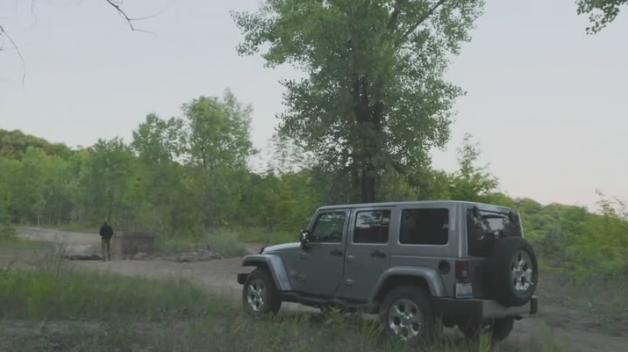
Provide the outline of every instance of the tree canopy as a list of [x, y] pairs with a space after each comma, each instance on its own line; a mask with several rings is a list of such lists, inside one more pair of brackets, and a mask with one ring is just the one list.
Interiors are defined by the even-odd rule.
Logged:
[[18, 130], [9, 131], [0, 129], [0, 156], [17, 159], [21, 159], [24, 155], [29, 147], [39, 148], [49, 155], [66, 156], [70, 154], [71, 150], [66, 145], [58, 143], [51, 143], [41, 138], [25, 134]]
[[257, 13], [236, 13], [234, 17], [245, 38], [238, 50], [243, 54], [252, 54], [259, 51], [270, 66], [289, 63], [305, 71], [307, 77], [300, 80], [287, 80], [283, 82], [287, 90], [283, 100], [288, 110], [281, 115], [280, 134], [294, 139], [316, 154], [323, 165], [351, 181], [352, 192], [348, 199], [369, 202], [383, 195], [377, 192], [382, 174], [388, 167], [403, 172], [415, 169], [429, 160], [428, 152], [432, 147], [443, 146], [448, 139], [451, 109], [454, 99], [463, 92], [442, 77], [450, 56], [458, 52], [460, 42], [469, 39], [468, 33], [482, 6], [482, 1], [472, 0], [449, 1], [355, 0], [320, 1], [316, 0], [267, 0]]
[[618, 16], [621, 7], [628, 4], [628, 0], [578, 0], [577, 3], [578, 8], [577, 9], [578, 14], [584, 14], [588, 16], [591, 26], [587, 28], [587, 32], [593, 34], [602, 30]]

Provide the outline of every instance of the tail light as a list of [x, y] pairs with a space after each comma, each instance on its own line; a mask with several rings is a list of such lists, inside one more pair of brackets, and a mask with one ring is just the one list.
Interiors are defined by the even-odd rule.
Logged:
[[456, 261], [455, 264], [455, 275], [458, 282], [466, 283], [470, 282], [470, 268], [469, 261]]
[[456, 279], [455, 288], [455, 298], [473, 298], [473, 288], [471, 282], [470, 264], [469, 261], [455, 261], [455, 275]]

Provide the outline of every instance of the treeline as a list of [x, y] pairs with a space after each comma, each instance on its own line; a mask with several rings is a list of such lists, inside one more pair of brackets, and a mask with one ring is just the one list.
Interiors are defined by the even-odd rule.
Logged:
[[[249, 134], [250, 108], [238, 102], [229, 91], [222, 97], [199, 97], [184, 105], [181, 116], [165, 119], [151, 113], [133, 132], [132, 142], [128, 143], [119, 138], [100, 140], [93, 146], [75, 150], [15, 131], [11, 132], [0, 130], [0, 223], [27, 224], [98, 224], [107, 218], [120, 230], [150, 231], [160, 236], [204, 236], [214, 228], [240, 226], [295, 231], [305, 226], [314, 209], [322, 204], [350, 202], [350, 178], [340, 170], [327, 170], [293, 143], [276, 139], [270, 165], [264, 172], [253, 172], [247, 162], [254, 153]], [[583, 273], [628, 275], [628, 216], [622, 203], [601, 197], [599, 213], [593, 213], [582, 207], [553, 204], [544, 206], [531, 199], [513, 199], [498, 191], [498, 180], [478, 164], [479, 148], [467, 137], [459, 151], [459, 168], [453, 172], [437, 171], [426, 164], [416, 171], [383, 170], [378, 200], [454, 199], [495, 203], [517, 208], [522, 215], [527, 236], [544, 258]]]
[[123, 230], [139, 230], [150, 231], [165, 236], [187, 236], [203, 234], [211, 227], [234, 225], [276, 227], [286, 228], [302, 226], [315, 207], [323, 202], [314, 189], [310, 170], [278, 174], [272, 171], [262, 174], [253, 173], [246, 164], [254, 151], [249, 137], [250, 108], [238, 102], [229, 91], [222, 97], [200, 97], [183, 105], [182, 116], [165, 119], [151, 113], [134, 131], [131, 143], [125, 143], [122, 139], [100, 140], [91, 147], [75, 150], [48, 143], [38, 138], [25, 135], [18, 131], [0, 132], [0, 223], [63, 224], [69, 223], [98, 224], [107, 219]]

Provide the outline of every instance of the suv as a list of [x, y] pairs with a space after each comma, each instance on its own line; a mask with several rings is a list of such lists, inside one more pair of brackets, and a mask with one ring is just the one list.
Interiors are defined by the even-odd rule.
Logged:
[[326, 310], [334, 307], [343, 310], [379, 314], [383, 324], [391, 334], [410, 342], [419, 341], [434, 335], [443, 325], [449, 327], [457, 326], [469, 338], [476, 338], [481, 331], [492, 331], [493, 341], [505, 339], [512, 329], [514, 321], [537, 311], [537, 299], [534, 295], [538, 282], [538, 271], [535, 253], [524, 237], [519, 214], [512, 209], [486, 204], [456, 201], [419, 201], [414, 202], [338, 205], [321, 207], [315, 213], [307, 230], [302, 230], [299, 243], [290, 243], [263, 248], [259, 254], [246, 256], [242, 265], [255, 268], [251, 273], [238, 274], [238, 282], [243, 285], [242, 299], [245, 310], [254, 314], [276, 313], [283, 302], [296, 302]]

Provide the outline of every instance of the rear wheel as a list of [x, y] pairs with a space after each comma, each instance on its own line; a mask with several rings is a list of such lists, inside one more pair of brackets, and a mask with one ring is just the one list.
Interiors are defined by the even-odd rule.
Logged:
[[380, 318], [386, 329], [390, 335], [403, 341], [414, 344], [431, 339], [436, 334], [437, 326], [434, 313], [429, 296], [423, 289], [415, 286], [401, 286], [390, 291], [386, 296], [380, 308]]
[[259, 316], [269, 314], [276, 314], [279, 310], [281, 306], [281, 301], [273, 281], [272, 279], [266, 270], [258, 268], [249, 274], [243, 286], [242, 300], [245, 311], [250, 314]]

